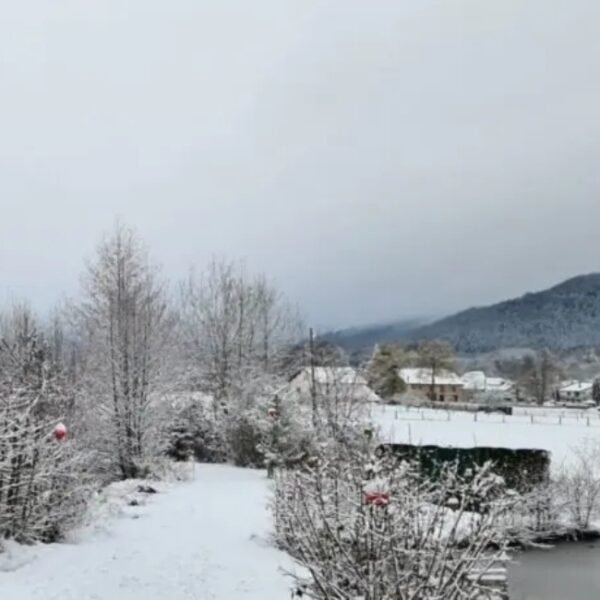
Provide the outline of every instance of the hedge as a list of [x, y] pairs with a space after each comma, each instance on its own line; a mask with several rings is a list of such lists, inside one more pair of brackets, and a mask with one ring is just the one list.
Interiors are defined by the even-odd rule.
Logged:
[[380, 447], [380, 454], [391, 453], [401, 460], [415, 460], [419, 462], [423, 474], [433, 478], [438, 476], [441, 466], [448, 463], [456, 464], [459, 475], [465, 475], [470, 470], [478, 466], [482, 466], [489, 461], [493, 463], [493, 472], [502, 477], [508, 488], [524, 493], [546, 482], [549, 476], [550, 458], [550, 453], [544, 450], [532, 449], [512, 449], [497, 447], [482, 447], [466, 448], [444, 447], [432, 445], [424, 446], [419, 446], [407, 444], [386, 444]]

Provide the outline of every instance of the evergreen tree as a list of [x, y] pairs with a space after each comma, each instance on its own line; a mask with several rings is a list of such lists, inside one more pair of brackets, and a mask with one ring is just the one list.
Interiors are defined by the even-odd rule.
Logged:
[[368, 367], [368, 375], [369, 385], [381, 398], [388, 399], [405, 392], [405, 385], [398, 373], [398, 369], [404, 366], [402, 358], [404, 353], [402, 347], [387, 344], [376, 347]]
[[592, 398], [597, 405], [600, 405], [600, 379], [596, 379], [593, 384], [592, 393]]

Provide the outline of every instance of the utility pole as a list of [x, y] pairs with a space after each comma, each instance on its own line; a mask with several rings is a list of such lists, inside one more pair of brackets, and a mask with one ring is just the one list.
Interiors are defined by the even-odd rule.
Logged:
[[310, 389], [312, 404], [312, 419], [314, 428], [316, 429], [318, 424], [317, 407], [317, 393], [315, 371], [315, 361], [314, 338], [314, 333], [312, 328], [310, 328], [309, 335], [310, 368], [310, 372], [311, 380]]

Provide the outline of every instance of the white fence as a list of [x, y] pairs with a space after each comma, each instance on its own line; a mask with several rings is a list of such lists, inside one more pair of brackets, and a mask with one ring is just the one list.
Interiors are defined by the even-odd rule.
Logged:
[[571, 409], [557, 409], [515, 408], [513, 415], [508, 415], [498, 412], [491, 413], [458, 411], [434, 409], [426, 409], [414, 407], [388, 405], [384, 407], [372, 407], [371, 416], [376, 420], [385, 417], [387, 421], [392, 419], [396, 421], [458, 421], [463, 422], [467, 420], [484, 423], [524, 424], [539, 425], [600, 427], [600, 413], [594, 409], [587, 410]]

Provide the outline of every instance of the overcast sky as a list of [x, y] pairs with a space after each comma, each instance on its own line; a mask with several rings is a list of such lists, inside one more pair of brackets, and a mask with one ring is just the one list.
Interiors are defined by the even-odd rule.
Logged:
[[541, 288], [582, 272], [600, 271], [600, 4], [595, 0], [251, 0], [96, 0], [21, 0], [4, 6], [0, 31], [0, 298], [27, 296], [42, 310], [76, 289], [84, 257], [90, 256], [99, 237], [118, 216], [138, 229], [169, 277], [180, 277], [193, 262], [202, 265], [213, 254], [245, 259], [250, 268], [268, 273], [318, 327], [350, 325], [418, 315], [436, 315]]

